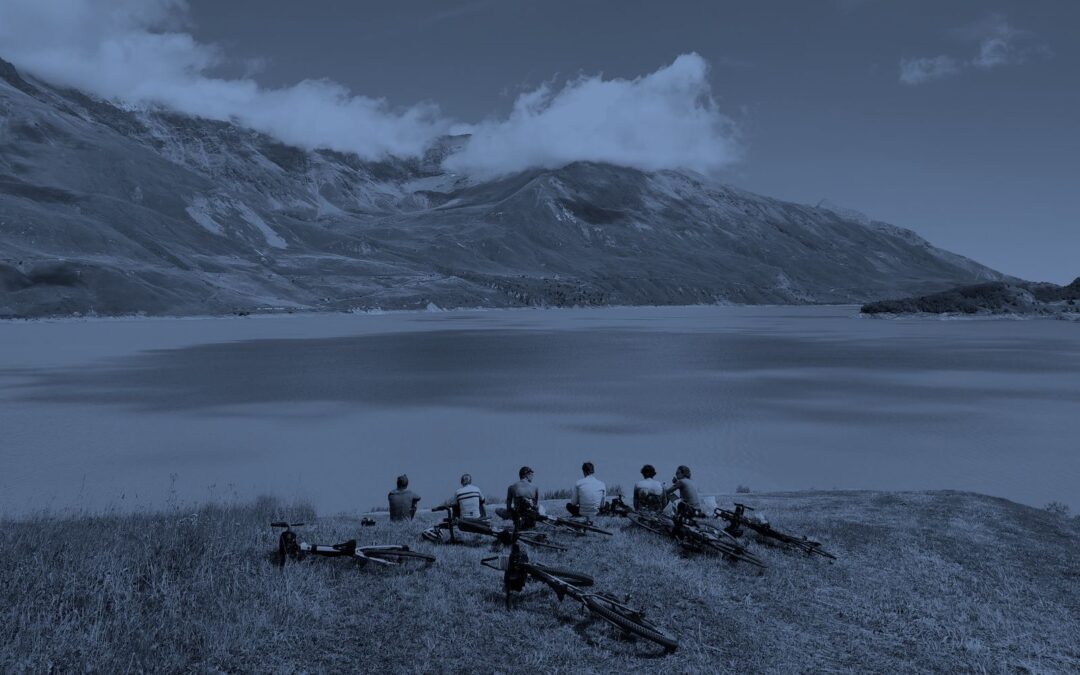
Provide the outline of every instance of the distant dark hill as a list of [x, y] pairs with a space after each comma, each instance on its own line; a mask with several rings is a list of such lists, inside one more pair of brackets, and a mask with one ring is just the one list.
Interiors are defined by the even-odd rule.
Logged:
[[748, 193], [687, 171], [646, 172], [598, 163], [577, 163], [553, 170], [534, 170], [483, 182], [441, 170], [441, 160], [461, 148], [462, 137], [444, 139], [420, 159], [388, 158], [378, 163], [327, 150], [306, 151], [236, 125], [159, 111], [133, 111], [27, 77], [0, 60], [0, 317], [87, 314], [211, 314], [237, 311], [482, 306], [737, 303], [857, 303], [884, 297], [927, 293], [962, 284], [1007, 279], [993, 270], [931, 245], [912, 232], [835, 209], [793, 204]]
[[864, 305], [860, 310], [866, 314], [905, 314], [922, 313], [945, 314], [999, 314], [1080, 316], [1080, 277], [1065, 287], [1049, 283], [1019, 282], [995, 282], [965, 286], [943, 292], [917, 297], [874, 302]]

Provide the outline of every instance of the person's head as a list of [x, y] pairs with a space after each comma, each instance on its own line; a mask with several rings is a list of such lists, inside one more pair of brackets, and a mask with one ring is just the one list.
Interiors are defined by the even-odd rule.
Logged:
[[684, 465], [678, 466], [675, 474], [676, 478], [691, 478], [691, 473], [690, 468]]
[[655, 468], [650, 464], [645, 464], [641, 469], [641, 474], [644, 478], [649, 479], [654, 478], [656, 474]]
[[534, 473], [530, 467], [526, 466], [522, 466], [519, 471], [519, 479], [531, 481]]
[[594, 474], [594, 466], [592, 462], [587, 461], [583, 463], [582, 468], [583, 476], [588, 476]]
[[472, 478], [470, 474], [466, 473], [461, 476], [460, 481], [461, 485], [464, 486], [471, 484]]
[[398, 476], [396, 480], [397, 488], [400, 489], [404, 489], [408, 487], [409, 481], [407, 475], [403, 474]]

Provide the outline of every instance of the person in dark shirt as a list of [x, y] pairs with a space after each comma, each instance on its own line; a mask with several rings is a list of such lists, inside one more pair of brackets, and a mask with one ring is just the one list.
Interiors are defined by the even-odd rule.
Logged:
[[496, 514], [505, 519], [516, 519], [522, 521], [522, 525], [526, 530], [533, 525], [536, 513], [543, 514], [543, 509], [540, 503], [538, 489], [532, 484], [533, 470], [524, 465], [519, 471], [519, 480], [508, 487], [505, 508], [496, 509]]
[[417, 502], [421, 501], [421, 497], [408, 489], [408, 476], [403, 474], [397, 478], [397, 488], [388, 494], [390, 520], [395, 521], [413, 519], [415, 515]]

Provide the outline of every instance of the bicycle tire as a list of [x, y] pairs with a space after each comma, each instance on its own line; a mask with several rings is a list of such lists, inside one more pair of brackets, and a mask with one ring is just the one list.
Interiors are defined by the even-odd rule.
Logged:
[[702, 542], [703, 548], [714, 551], [734, 560], [748, 563], [762, 569], [767, 569], [767, 565], [757, 557], [740, 547], [731, 545], [723, 541], [708, 541]]
[[647, 530], [663, 536], [670, 536], [670, 532], [655, 518], [634, 513], [627, 515], [628, 520], [635, 525]]
[[623, 608], [607, 604], [609, 601], [599, 596], [589, 595], [582, 600], [588, 609], [616, 627], [626, 632], [642, 637], [662, 646], [669, 653], [673, 653], [678, 648], [678, 642], [676, 638], [664, 629], [636, 614], [631, 615]]
[[433, 555], [410, 550], [384, 550], [364, 551], [360, 549], [366, 557], [373, 558], [400, 565], [408, 563], [421, 564], [429, 565], [436, 562], [436, 557]]
[[547, 574], [558, 578], [572, 585], [584, 587], [593, 585], [594, 581], [592, 577], [575, 571], [571, 570], [532, 563], [529, 565]]
[[809, 550], [810, 555], [816, 554], [821, 556], [826, 557], [832, 560], [837, 560], [837, 556], [825, 550], [819, 546], [816, 546]]
[[566, 551], [568, 548], [560, 544], [548, 541], [527, 534], [523, 534], [518, 536], [518, 541], [523, 544], [534, 547], [560, 551]]
[[606, 535], [613, 536], [613, 532], [606, 530], [590, 524], [573, 521], [563, 521], [565, 527], [580, 531], [588, 531]]

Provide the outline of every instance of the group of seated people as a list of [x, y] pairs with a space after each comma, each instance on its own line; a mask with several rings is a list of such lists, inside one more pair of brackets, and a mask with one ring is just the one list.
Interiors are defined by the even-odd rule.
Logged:
[[[678, 501], [695, 510], [701, 508], [700, 496], [688, 466], [679, 465], [671, 484], [666, 486], [656, 479], [656, 469], [647, 463], [641, 470], [642, 479], [635, 484], [633, 494], [633, 509], [640, 511], [659, 511], [671, 508], [674, 502]], [[596, 477], [593, 463], [587, 461], [581, 466], [583, 477], [576, 482], [565, 510], [572, 516], [590, 518], [598, 514], [607, 497], [606, 485]], [[543, 516], [545, 512], [538, 488], [532, 483], [535, 472], [528, 465], [519, 469], [519, 480], [508, 487], [505, 506], [495, 511], [502, 518], [513, 519], [515, 515], [532, 509]], [[472, 483], [471, 474], [461, 475], [460, 486], [444, 504], [452, 508], [455, 517], [471, 519], [487, 519], [486, 500], [481, 489]], [[414, 518], [421, 497], [408, 489], [408, 476], [402, 475], [397, 478], [397, 488], [388, 494], [390, 520], [405, 520]]]

